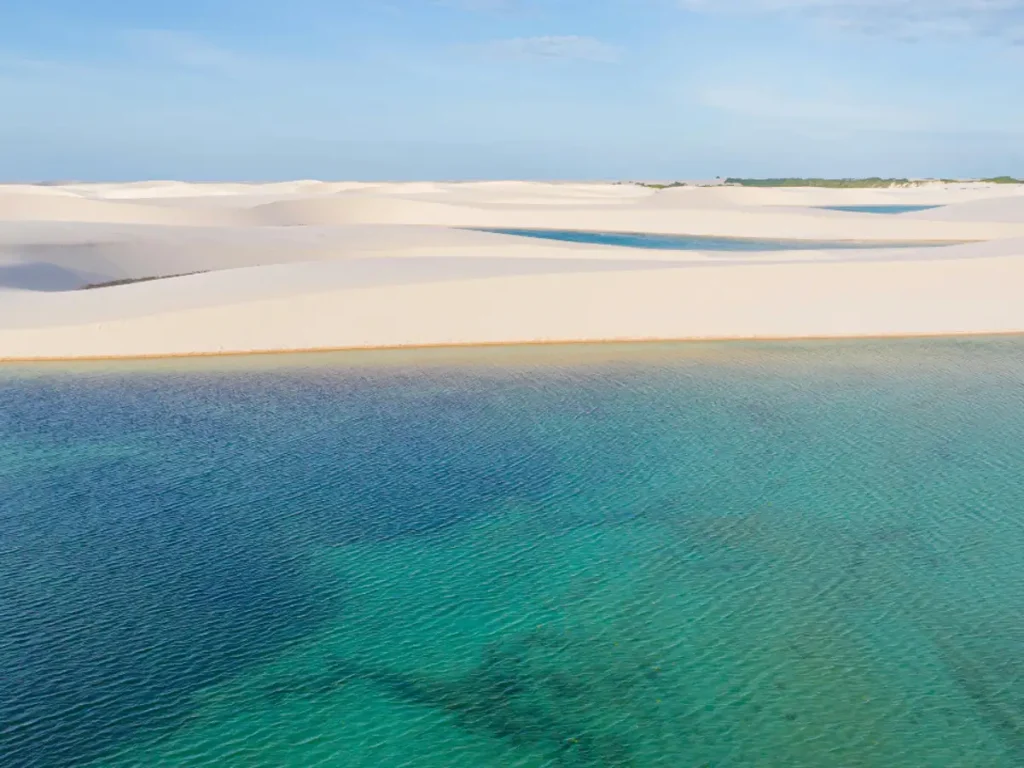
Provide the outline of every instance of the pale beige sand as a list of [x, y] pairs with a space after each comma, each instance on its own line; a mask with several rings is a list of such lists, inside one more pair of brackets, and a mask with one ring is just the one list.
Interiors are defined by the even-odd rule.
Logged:
[[[884, 190], [681, 188], [658, 191], [631, 185], [508, 182], [371, 184], [299, 181], [273, 184], [188, 184], [180, 182], [49, 186], [0, 186], [0, 359], [144, 356], [387, 346], [650, 339], [814, 337], [1024, 332], [1024, 188], [1012, 185], [955, 184]], [[733, 254], [662, 251], [565, 243], [471, 231], [459, 227], [531, 227], [773, 238], [976, 241], [938, 249], [836, 250]], [[817, 205], [942, 204], [934, 210], [892, 216], [820, 210]], [[86, 284], [199, 271], [203, 274], [86, 291], [73, 290]]]

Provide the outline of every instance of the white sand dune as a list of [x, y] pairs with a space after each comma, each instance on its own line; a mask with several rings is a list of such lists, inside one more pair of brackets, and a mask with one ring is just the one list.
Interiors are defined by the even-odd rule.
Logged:
[[[956, 184], [861, 190], [682, 187], [659, 191], [634, 185], [517, 182], [372, 184], [307, 180], [272, 184], [193, 184], [171, 181], [0, 187], [0, 359], [148, 356], [379, 346], [646, 339], [807, 337], [1024, 332], [1024, 303], [1017, 298], [1024, 273], [1024, 189], [1016, 185]], [[578, 244], [472, 230], [534, 228], [815, 240], [966, 241], [962, 245], [850, 251], [830, 249], [754, 253], [675, 251]], [[887, 215], [822, 210], [822, 205], [941, 205], [929, 211]], [[88, 284], [188, 274], [199, 274], [86, 290]]]
[[0, 221], [49, 221], [125, 223], [188, 226], [222, 223], [242, 224], [247, 222], [247, 216], [219, 210], [195, 209], [183, 210], [169, 207], [140, 204], [136, 202], [117, 202], [93, 199], [75, 195], [71, 196], [44, 195], [20, 193], [8, 194], [0, 193]]
[[974, 221], [1024, 223], [1024, 194], [1000, 198], [972, 200], [950, 204], [940, 208], [904, 214], [908, 217], [931, 221]]

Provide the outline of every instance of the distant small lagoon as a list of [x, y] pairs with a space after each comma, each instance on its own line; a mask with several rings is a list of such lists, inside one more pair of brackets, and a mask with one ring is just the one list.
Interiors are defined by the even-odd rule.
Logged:
[[882, 204], [880, 205], [852, 205], [818, 206], [823, 210], [830, 210], [857, 213], [890, 214], [899, 214], [929, 210], [943, 207], [939, 205], [912, 205], [890, 204]]
[[609, 245], [657, 250], [708, 251], [739, 252], [769, 252], [803, 250], [854, 250], [948, 245], [953, 243], [938, 241], [873, 241], [851, 240], [812, 240], [753, 238], [741, 238], [713, 236], [607, 232], [547, 229], [488, 228], [479, 230], [493, 233], [579, 243]]

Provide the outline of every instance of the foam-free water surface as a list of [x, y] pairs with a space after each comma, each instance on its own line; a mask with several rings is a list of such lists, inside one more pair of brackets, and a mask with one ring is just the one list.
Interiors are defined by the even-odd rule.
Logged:
[[1024, 341], [1004, 340], [662, 345], [330, 355], [214, 361], [0, 368], [0, 763], [6, 768], [128, 767], [509, 766], [1013, 768], [1024, 763]]
[[878, 205], [845, 205], [821, 206], [822, 209], [858, 213], [891, 214], [898, 214], [923, 211], [937, 208], [942, 206], [930, 205], [912, 205], [890, 204], [880, 204]]
[[752, 238], [740, 238], [709, 236], [602, 232], [544, 229], [489, 229], [484, 231], [525, 237], [591, 244], [610, 245], [659, 250], [709, 251], [730, 252], [769, 252], [803, 250], [861, 250], [865, 249], [934, 246], [951, 244], [939, 241], [866, 241], [844, 240], [811, 240]]

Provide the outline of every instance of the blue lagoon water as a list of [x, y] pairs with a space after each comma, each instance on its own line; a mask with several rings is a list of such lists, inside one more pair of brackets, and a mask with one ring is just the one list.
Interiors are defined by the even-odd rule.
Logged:
[[890, 204], [882, 204], [880, 205], [849, 205], [819, 206], [825, 210], [830, 210], [860, 213], [891, 214], [898, 214], [936, 209], [943, 206], [933, 205], [912, 205]]
[[839, 249], [858, 250], [864, 249], [932, 246], [951, 244], [937, 241], [917, 241], [801, 240], [789, 239], [739, 238], [711, 236], [602, 232], [571, 230], [537, 229], [486, 229], [480, 231], [534, 238], [590, 244], [610, 245], [661, 250], [713, 251], [730, 252], [774, 252], [778, 251]]
[[636, 766], [743, 768], [1020, 768], [1024, 756], [1024, 339], [818, 343], [647, 345], [385, 353], [3, 368], [0, 373], [0, 762], [6, 768], [410, 766]]

